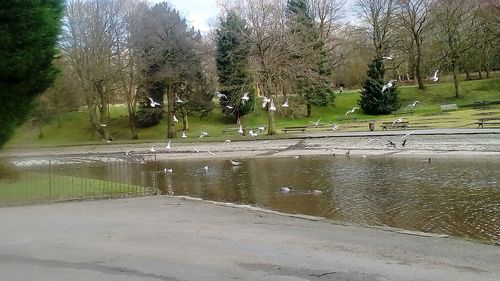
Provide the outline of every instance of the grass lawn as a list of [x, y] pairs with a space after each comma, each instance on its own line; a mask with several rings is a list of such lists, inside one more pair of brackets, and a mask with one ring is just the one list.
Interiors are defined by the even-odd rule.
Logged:
[[138, 186], [114, 182], [78, 177], [56, 175], [33, 172], [22, 172], [16, 180], [0, 180], [0, 205], [6, 205], [18, 203], [38, 202], [49, 201], [105, 197], [123, 194], [144, 194], [144, 189]]
[[[474, 110], [471, 105], [479, 100], [500, 101], [500, 77], [490, 79], [467, 81], [461, 83], [463, 97], [459, 99], [454, 98], [454, 83], [445, 83], [429, 84], [425, 90], [420, 90], [415, 86], [400, 86], [401, 93], [400, 98], [402, 108], [416, 100], [421, 101], [413, 115], [403, 116], [410, 121], [410, 126], [417, 128], [445, 128], [476, 127], [473, 123], [483, 114], [500, 115], [500, 104], [495, 104], [491, 110]], [[64, 115], [59, 122], [55, 120], [45, 125], [42, 130], [44, 135], [42, 139], [38, 139], [38, 129], [28, 121], [18, 129], [15, 135], [4, 147], [32, 147], [66, 145], [97, 144], [102, 143], [100, 138], [89, 125], [87, 111], [71, 112]], [[340, 131], [354, 131], [367, 130], [367, 120], [374, 120], [378, 122], [395, 120], [395, 115], [383, 115], [375, 116], [363, 114], [360, 110], [356, 112], [357, 121], [339, 121], [339, 117], [344, 116], [345, 112], [356, 106], [359, 98], [359, 90], [350, 90], [335, 98], [335, 105], [326, 107], [313, 108], [311, 117], [305, 118], [305, 105], [295, 106], [294, 99], [290, 99], [291, 108], [284, 111], [278, 106], [276, 113], [276, 125], [281, 138], [285, 135], [280, 130], [286, 126], [295, 126], [308, 125], [310, 121], [315, 121], [321, 118], [321, 123], [335, 122], [340, 126]], [[228, 127], [236, 127], [236, 125], [225, 117], [218, 107], [206, 117], [190, 116], [189, 122], [190, 126], [187, 139], [178, 138], [175, 142], [198, 141], [200, 131], [207, 131], [210, 135], [200, 141], [215, 141], [229, 138], [233, 140], [248, 139], [248, 137], [231, 134], [222, 135], [221, 129]], [[166, 140], [166, 121], [164, 120], [154, 127], [139, 129], [139, 140], [131, 140], [128, 125], [127, 111], [125, 107], [116, 106], [111, 109], [111, 121], [109, 125], [115, 143], [153, 142]], [[243, 125], [253, 127], [267, 124], [267, 112], [260, 107], [261, 101], [257, 101], [255, 111], [243, 118]], [[454, 103], [459, 106], [459, 110], [455, 112], [440, 113], [440, 105]], [[180, 135], [182, 124], [178, 123], [176, 127]], [[258, 136], [262, 138], [271, 138], [267, 136]], [[283, 102], [279, 100], [277, 104]]]

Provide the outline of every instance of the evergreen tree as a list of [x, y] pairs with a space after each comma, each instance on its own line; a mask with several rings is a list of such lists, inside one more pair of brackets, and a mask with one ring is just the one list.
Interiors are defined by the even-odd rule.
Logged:
[[56, 51], [55, 47], [60, 29], [60, 23], [63, 7], [62, 0], [53, 0], [49, 1], [31, 0], [20, 1], [14, 0], [2, 0], [0, 4], [0, 126], [0, 147], [6, 142], [13, 132], [15, 127], [23, 121], [29, 112], [32, 102], [36, 96], [50, 86], [54, 79], [56, 72], [52, 64]]
[[316, 26], [312, 17], [306, 0], [288, 0], [287, 5], [287, 16], [293, 45], [291, 59], [293, 65], [291, 75], [296, 83], [295, 90], [305, 101], [307, 108], [307, 116], [311, 116], [312, 106], [326, 106], [333, 102], [334, 98], [331, 80], [331, 67], [329, 63], [330, 60], [325, 49], [325, 45]]
[[399, 90], [395, 85], [382, 91], [383, 88], [386, 83], [382, 79], [385, 72], [384, 64], [382, 58], [376, 57], [369, 66], [367, 73], [368, 77], [361, 91], [361, 96], [358, 102], [363, 111], [368, 114], [378, 115], [379, 114], [388, 114], [396, 110], [400, 107], [399, 96]]
[[[227, 115], [234, 115], [237, 119], [251, 112], [254, 108], [255, 96], [253, 85], [250, 73], [248, 60], [251, 46], [250, 42], [247, 38], [249, 36], [245, 21], [234, 11], [230, 10], [225, 19], [221, 20], [219, 28], [217, 30], [217, 48], [216, 59], [220, 88], [219, 92], [228, 98], [220, 98], [220, 102], [223, 112]], [[246, 93], [250, 100], [241, 100]]]

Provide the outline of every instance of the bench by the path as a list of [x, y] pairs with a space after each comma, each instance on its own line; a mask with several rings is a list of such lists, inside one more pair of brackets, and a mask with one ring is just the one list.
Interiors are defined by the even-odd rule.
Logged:
[[285, 134], [289, 132], [297, 131], [301, 131], [303, 134], [304, 132], [307, 128], [307, 126], [288, 126], [290, 127], [285, 127], [281, 130], [286, 133]]
[[441, 105], [440, 108], [441, 108], [441, 112], [449, 111], [454, 110], [458, 110], [458, 108], [457, 104], [444, 104], [446, 105]]
[[383, 130], [394, 129], [401, 129], [405, 130], [408, 126], [409, 121], [404, 121], [400, 122], [382, 122], [381, 128], [382, 126]]

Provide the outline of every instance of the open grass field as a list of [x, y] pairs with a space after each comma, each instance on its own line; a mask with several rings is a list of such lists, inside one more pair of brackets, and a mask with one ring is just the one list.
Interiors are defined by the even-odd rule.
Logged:
[[6, 180], [0, 180], [0, 205], [6, 205], [20, 203], [55, 201], [77, 199], [107, 197], [126, 194], [144, 194], [143, 188], [138, 186], [108, 181], [79, 177], [58, 175], [34, 172], [22, 172], [16, 179]]
[[[496, 77], [490, 79], [467, 81], [461, 83], [463, 97], [459, 99], [454, 98], [453, 83], [445, 83], [429, 84], [423, 92], [414, 86], [400, 86], [400, 99], [402, 108], [416, 100], [420, 101], [414, 114], [402, 116], [408, 120], [412, 128], [473, 128], [477, 127], [474, 122], [483, 116], [500, 116], [500, 78]], [[30, 147], [102, 143], [101, 138], [89, 127], [89, 118], [86, 111], [65, 113], [60, 122], [54, 120], [43, 126], [43, 139], [38, 138], [38, 128], [27, 122], [17, 130], [16, 134], [5, 147]], [[284, 137], [281, 128], [288, 126], [295, 126], [310, 125], [309, 121], [315, 121], [321, 118], [321, 123], [335, 122], [339, 126], [339, 130], [348, 131], [360, 131], [368, 129], [367, 120], [373, 120], [377, 122], [391, 121], [396, 118], [393, 114], [375, 116], [363, 114], [360, 110], [355, 112], [357, 120], [339, 121], [340, 117], [344, 116], [346, 111], [358, 105], [359, 90], [349, 90], [340, 96], [336, 96], [334, 105], [326, 107], [313, 108], [311, 117], [305, 118], [305, 105], [293, 107], [293, 97], [290, 101], [292, 107], [284, 111], [279, 106], [276, 116], [276, 124], [280, 137]], [[113, 106], [110, 111], [111, 119], [110, 126], [113, 137], [116, 143], [150, 142], [166, 140], [166, 120], [156, 126], [148, 128], [139, 129], [139, 140], [130, 140], [126, 108], [122, 106]], [[237, 127], [233, 120], [228, 120], [218, 107], [206, 117], [190, 116], [189, 122], [190, 126], [187, 139], [178, 138], [178, 141], [197, 141], [200, 131], [207, 131], [210, 135], [202, 140], [212, 141], [228, 138], [230, 135], [222, 135], [221, 130], [228, 127]], [[267, 112], [259, 107], [261, 102], [257, 101], [254, 113], [244, 117], [243, 122], [244, 127], [267, 126]], [[499, 102], [489, 109], [483, 110], [473, 109], [473, 103], [482, 100]], [[444, 104], [457, 104], [460, 110], [441, 113], [440, 106]], [[232, 133], [230, 137], [235, 140], [249, 138]], [[183, 126], [179, 122], [176, 126], [180, 134]], [[379, 125], [375, 130], [380, 130]]]

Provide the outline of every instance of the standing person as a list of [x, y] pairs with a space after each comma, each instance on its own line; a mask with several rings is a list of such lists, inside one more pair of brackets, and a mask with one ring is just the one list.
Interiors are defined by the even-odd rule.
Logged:
[[343, 86], [340, 86], [339, 95], [343, 94]]

